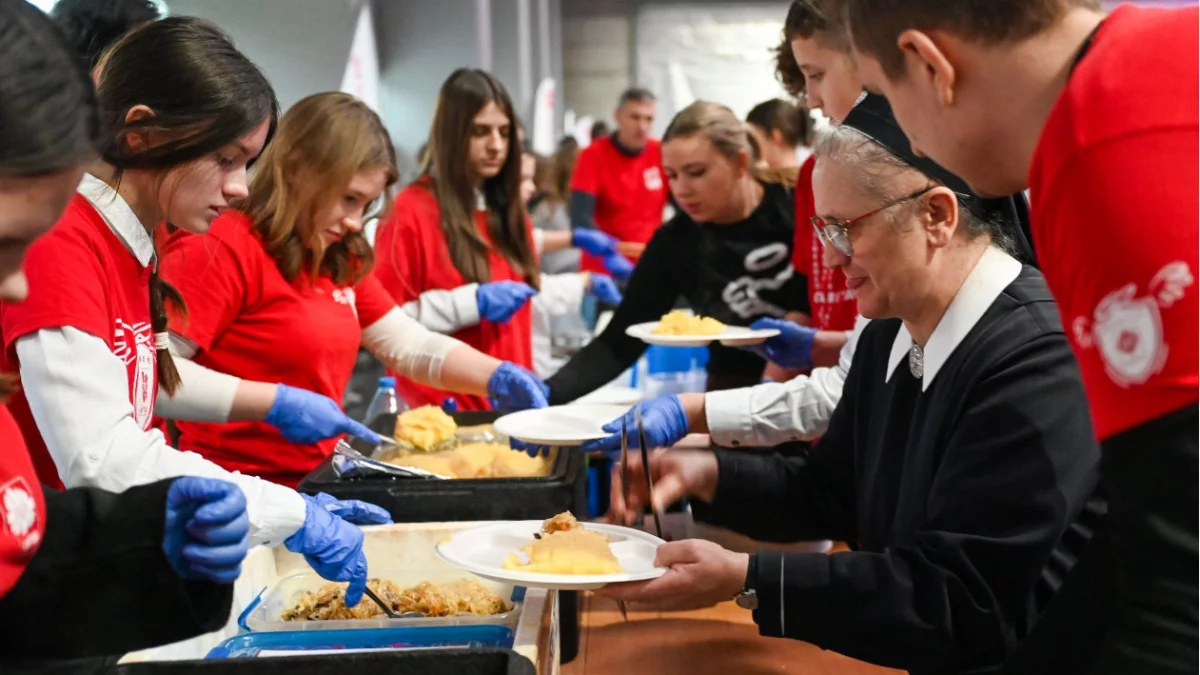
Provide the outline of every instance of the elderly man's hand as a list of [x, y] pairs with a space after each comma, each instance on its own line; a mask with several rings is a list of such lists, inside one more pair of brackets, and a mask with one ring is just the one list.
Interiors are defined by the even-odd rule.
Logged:
[[677, 605], [713, 604], [731, 599], [743, 589], [749, 563], [749, 554], [729, 551], [714, 543], [702, 540], [686, 540], [664, 544], [657, 549], [655, 566], [670, 567], [662, 577], [648, 581], [609, 585], [597, 591], [597, 594], [619, 600]]

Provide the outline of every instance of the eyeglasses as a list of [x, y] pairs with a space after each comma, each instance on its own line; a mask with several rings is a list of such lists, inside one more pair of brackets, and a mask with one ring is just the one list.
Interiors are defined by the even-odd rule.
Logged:
[[836, 251], [846, 256], [853, 256], [853, 250], [849, 235], [849, 228], [872, 216], [898, 205], [920, 197], [938, 186], [932, 185], [920, 190], [888, 202], [873, 211], [848, 220], [825, 220], [816, 216], [809, 218], [818, 237], [824, 246], [833, 246]]

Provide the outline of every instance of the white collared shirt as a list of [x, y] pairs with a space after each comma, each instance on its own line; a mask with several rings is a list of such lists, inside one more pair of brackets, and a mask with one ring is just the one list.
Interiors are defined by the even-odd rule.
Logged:
[[798, 440], [810, 440], [824, 433], [834, 410], [841, 399], [845, 380], [854, 356], [859, 337], [869, 320], [859, 315], [835, 366], [812, 369], [811, 374], [799, 376], [785, 383], [766, 383], [746, 388], [705, 394], [706, 417], [710, 435], [716, 444], [726, 447], [765, 447]]
[[[996, 247], [989, 246], [959, 289], [924, 347], [923, 362], [922, 391], [927, 391], [930, 385], [956, 348], [974, 327], [1004, 290], [1015, 281], [1022, 269], [1021, 263]], [[906, 361], [913, 344], [912, 336], [902, 323], [891, 349], [885, 381], [889, 381], [900, 363]]]
[[[125, 364], [113, 354], [104, 340], [76, 328], [64, 326], [27, 334], [16, 341], [23, 390], [42, 436], [66, 487], [95, 487], [115, 492], [167, 478], [187, 475], [220, 478], [237, 484], [246, 495], [253, 542], [275, 546], [302, 526], [307, 506], [297, 492], [260, 479], [228, 471], [194, 453], [173, 449], [158, 430], [143, 430], [133, 416]], [[144, 266], [154, 261], [154, 249], [150, 235], [120, 196], [93, 176], [86, 176], [77, 191], [88, 199], [127, 248]], [[183, 392], [203, 393], [207, 386], [195, 377], [198, 372], [212, 372], [180, 359]], [[228, 413], [229, 405], [216, 401], [214, 405]], [[234, 382], [235, 390], [238, 379], [213, 373]]]

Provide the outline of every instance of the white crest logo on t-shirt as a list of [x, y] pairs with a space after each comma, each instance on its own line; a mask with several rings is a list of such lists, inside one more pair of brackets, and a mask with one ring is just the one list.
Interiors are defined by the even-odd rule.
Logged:
[[356, 298], [356, 294], [354, 289], [350, 287], [336, 289], [332, 292], [332, 296], [335, 302], [349, 306], [357, 317]]
[[1193, 285], [1194, 279], [1187, 262], [1177, 261], [1165, 265], [1151, 280], [1148, 293], [1139, 297], [1136, 283], [1130, 283], [1107, 295], [1097, 304], [1092, 317], [1078, 316], [1073, 321], [1074, 338], [1084, 348], [1097, 347], [1111, 379], [1120, 386], [1128, 387], [1145, 383], [1149, 378], [1161, 371], [1166, 361], [1169, 350], [1163, 334], [1161, 310], [1172, 307], [1184, 294], [1185, 289]]
[[0, 487], [0, 524], [13, 538], [18, 539], [22, 550], [27, 552], [35, 548], [40, 541], [40, 535], [36, 528], [37, 522], [37, 506], [29, 486], [23, 477], [17, 476]]
[[150, 322], [140, 322], [132, 325], [118, 318], [115, 323], [113, 352], [127, 367], [132, 363], [136, 362], [132, 383], [131, 402], [134, 408], [134, 419], [142, 429], [147, 428], [152, 418], [156, 388], [154, 373], [156, 366], [156, 355], [153, 345], [152, 328]]
[[644, 170], [644, 181], [646, 189], [652, 192], [660, 191], [663, 187], [662, 175], [658, 167], [651, 167]]

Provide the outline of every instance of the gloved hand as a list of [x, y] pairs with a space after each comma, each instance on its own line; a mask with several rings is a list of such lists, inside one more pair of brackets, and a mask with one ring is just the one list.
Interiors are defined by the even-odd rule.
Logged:
[[503, 362], [492, 374], [487, 385], [488, 394], [497, 410], [512, 411], [546, 407], [548, 403], [549, 387], [530, 372], [510, 362]]
[[780, 330], [780, 335], [769, 339], [763, 343], [746, 346], [741, 348], [760, 355], [769, 361], [785, 368], [800, 369], [808, 369], [812, 367], [812, 350], [814, 338], [818, 331], [812, 328], [800, 325], [790, 321], [772, 318], [763, 318], [751, 323], [750, 329], [768, 329], [772, 328]]
[[610, 276], [595, 273], [591, 274], [590, 287], [587, 294], [594, 297], [601, 302], [610, 305], [619, 305], [623, 299], [622, 295]]
[[373, 444], [381, 443], [380, 437], [365, 426], [346, 416], [338, 404], [328, 397], [309, 391], [280, 384], [273, 404], [264, 421], [279, 430], [285, 439], [293, 443], [311, 444], [343, 434], [349, 434]]
[[163, 550], [173, 570], [184, 580], [205, 580], [221, 584], [232, 584], [239, 576], [242, 562], [249, 548], [249, 523], [245, 496], [239, 487], [229, 482], [213, 478], [181, 477], [172, 482], [166, 496], [166, 517], [164, 529]]
[[283, 543], [289, 551], [302, 554], [308, 564], [322, 577], [331, 581], [349, 581], [345, 596], [345, 606], [354, 607], [361, 600], [367, 581], [367, 563], [363, 550], [364, 535], [359, 528], [331, 513], [313, 498], [303, 494], [307, 507], [304, 524]]
[[513, 281], [499, 281], [481, 284], [477, 290], [477, 297], [478, 309], [480, 317], [494, 323], [505, 323], [535, 295], [537, 291], [525, 283]]
[[325, 493], [318, 493], [314, 495], [304, 495], [334, 515], [356, 525], [367, 525], [388, 524], [392, 523], [392, 519], [388, 511], [376, 505], [357, 500], [339, 500]]
[[618, 253], [613, 253], [604, 257], [602, 261], [605, 267], [614, 279], [622, 283], [628, 281], [634, 270], [634, 264], [622, 255]]
[[597, 229], [583, 228], [577, 228], [572, 231], [572, 246], [581, 249], [594, 256], [603, 257], [616, 252], [617, 239]]
[[[671, 395], [653, 399], [637, 404], [641, 409], [644, 430], [649, 449], [669, 447], [683, 439], [688, 433], [690, 423], [678, 396]], [[583, 452], [601, 451], [610, 454], [619, 453], [621, 445], [620, 433], [623, 419], [627, 430], [630, 449], [640, 448], [634, 408], [620, 418], [603, 426], [603, 430], [614, 434], [606, 438], [585, 443], [580, 447]]]

